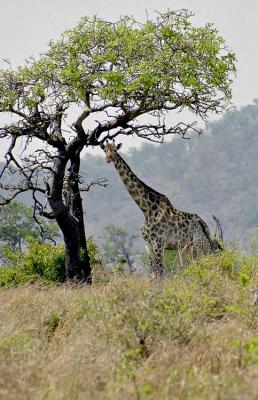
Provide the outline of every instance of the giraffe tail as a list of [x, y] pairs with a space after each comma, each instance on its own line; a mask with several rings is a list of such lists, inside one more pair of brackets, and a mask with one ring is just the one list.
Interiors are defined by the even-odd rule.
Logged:
[[221, 224], [218, 218], [214, 215], [212, 215], [213, 218], [216, 224], [215, 235], [214, 235], [219, 241], [223, 243], [224, 242], [223, 239], [223, 232]]
[[216, 227], [213, 242], [213, 246], [214, 250], [223, 250], [223, 242], [224, 244], [223, 237], [223, 232], [221, 224], [218, 218], [214, 215], [212, 215], [213, 218], [216, 224]]

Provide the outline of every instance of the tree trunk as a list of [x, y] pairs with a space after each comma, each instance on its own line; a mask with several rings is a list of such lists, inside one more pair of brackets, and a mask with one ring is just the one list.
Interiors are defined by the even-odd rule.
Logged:
[[[75, 186], [75, 188], [69, 186], [69, 177], [64, 185], [65, 175], [65, 170], [69, 159], [66, 154], [65, 150], [58, 149], [57, 157], [55, 158], [53, 179], [48, 189], [48, 201], [63, 235], [65, 246], [65, 255], [66, 275], [67, 279], [77, 279], [77, 280], [90, 282], [91, 267], [90, 266], [85, 236], [83, 236], [85, 232], [84, 228], [82, 206], [79, 190], [79, 186]], [[63, 196], [63, 188], [66, 192], [65, 196], [66, 203], [64, 203]], [[82, 259], [81, 256], [81, 250], [83, 250]], [[78, 210], [76, 213], [75, 210], [78, 206]]]
[[82, 203], [82, 199], [80, 194], [79, 185], [80, 158], [80, 153], [81, 149], [78, 149], [74, 156], [70, 158], [71, 162], [70, 173], [67, 180], [67, 190], [66, 203], [70, 210], [72, 214], [78, 222], [79, 236], [80, 247], [81, 263], [81, 267], [86, 277], [88, 282], [91, 282], [91, 270], [90, 261], [88, 253], [87, 246], [86, 236], [84, 224], [84, 219]]
[[68, 280], [76, 279], [82, 281], [87, 280], [87, 276], [85, 276], [84, 272], [81, 267], [80, 246], [80, 242], [79, 227], [78, 223], [68, 210], [68, 212], [55, 218], [62, 232], [64, 240], [65, 246], [65, 256], [66, 276]]

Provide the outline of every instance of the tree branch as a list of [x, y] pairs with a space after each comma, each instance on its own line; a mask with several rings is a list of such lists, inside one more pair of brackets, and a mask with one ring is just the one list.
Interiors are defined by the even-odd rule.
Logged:
[[87, 185], [83, 187], [80, 188], [81, 193], [82, 192], [86, 192], [84, 191], [88, 192], [91, 188], [95, 186], [106, 187], [108, 186], [107, 179], [103, 178], [100, 178], [96, 180], [91, 182]]

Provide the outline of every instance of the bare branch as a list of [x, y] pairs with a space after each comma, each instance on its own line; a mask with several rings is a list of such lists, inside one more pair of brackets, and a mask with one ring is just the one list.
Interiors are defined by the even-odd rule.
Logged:
[[[34, 201], [33, 214], [33, 218], [37, 224], [40, 232], [40, 235], [43, 241], [47, 239], [55, 244], [56, 244], [56, 241], [52, 238], [50, 236], [46, 235], [46, 231], [44, 228], [42, 223], [38, 217], [38, 215], [42, 215], [43, 210], [43, 206], [36, 196], [36, 192], [37, 191], [33, 190], [32, 195]], [[45, 216], [46, 217], [48, 213], [45, 213], [44, 217]]]
[[95, 186], [106, 187], [108, 186], [107, 179], [103, 178], [100, 178], [96, 180], [91, 182], [87, 185], [83, 187], [80, 188], [81, 193], [82, 192], [86, 192], [84, 191], [88, 192], [91, 188]]
[[34, 191], [38, 191], [42, 193], [45, 193], [45, 189], [35, 186], [30, 182], [22, 182], [24, 183], [16, 184], [6, 184], [0, 183], [0, 189], [7, 192], [11, 194], [6, 197], [2, 194], [0, 194], [0, 205], [4, 205], [8, 204], [20, 194], [29, 191], [33, 190]]
[[179, 135], [186, 139], [188, 138], [187, 135], [190, 131], [200, 134], [202, 129], [196, 128], [196, 121], [192, 122], [194, 123], [188, 124], [181, 122], [172, 127], [168, 127], [164, 124], [158, 125], [143, 125], [133, 126], [131, 133], [135, 133], [139, 137], [144, 138], [150, 141], [157, 142], [162, 142], [165, 136], [173, 134], [174, 135]]

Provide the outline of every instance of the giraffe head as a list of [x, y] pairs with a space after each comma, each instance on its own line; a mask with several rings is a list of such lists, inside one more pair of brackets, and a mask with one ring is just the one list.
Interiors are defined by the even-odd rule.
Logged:
[[109, 163], [113, 161], [116, 153], [118, 149], [119, 150], [121, 148], [122, 144], [120, 142], [117, 146], [115, 143], [115, 140], [113, 139], [114, 140], [110, 143], [106, 142], [106, 143], [103, 147], [104, 152], [105, 150], [106, 156], [106, 162]]

